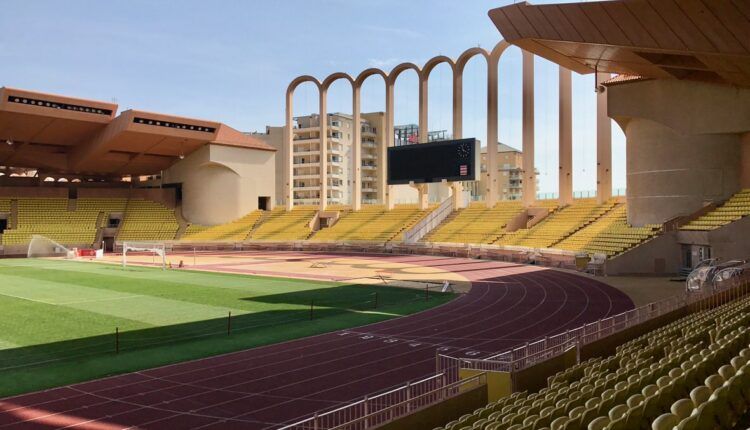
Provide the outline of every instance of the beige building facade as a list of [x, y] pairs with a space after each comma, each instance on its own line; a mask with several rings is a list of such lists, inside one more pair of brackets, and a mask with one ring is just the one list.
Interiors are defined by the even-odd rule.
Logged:
[[[360, 165], [356, 166], [354, 154], [354, 121], [351, 115], [340, 113], [327, 114], [327, 149], [326, 153], [327, 205], [352, 205], [355, 198], [355, 169], [360, 168], [361, 188], [360, 203], [365, 204], [373, 204], [383, 201], [382, 189], [379, 185], [379, 179], [382, 174], [380, 161], [384, 138], [385, 116], [383, 112], [362, 113], [359, 127], [360, 145]], [[293, 132], [292, 169], [294, 205], [319, 205], [321, 193], [321, 159], [320, 116], [316, 114], [295, 117]], [[281, 152], [287, 157], [283, 143], [284, 127], [274, 127], [268, 126], [265, 134], [253, 134]], [[276, 159], [276, 196], [282, 196], [285, 185], [283, 157]]]

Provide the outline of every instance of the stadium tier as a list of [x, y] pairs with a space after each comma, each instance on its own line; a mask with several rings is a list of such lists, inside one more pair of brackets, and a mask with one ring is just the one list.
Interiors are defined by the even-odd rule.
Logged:
[[573, 251], [583, 251], [591, 254], [598, 253], [611, 257], [621, 253], [653, 237], [661, 231], [661, 225], [649, 225], [642, 227], [632, 227], [627, 222], [627, 207], [625, 202], [617, 205], [614, 209], [589, 225], [579, 230], [555, 245], [556, 248]]
[[261, 223], [255, 231], [251, 234], [249, 239], [265, 241], [290, 241], [307, 239], [312, 233], [310, 225], [317, 211], [317, 207], [305, 206], [297, 206], [291, 211], [287, 211], [282, 207], [278, 207], [274, 209], [261, 220]]
[[33, 235], [41, 235], [61, 244], [91, 245], [95, 240], [98, 229], [106, 219], [104, 215], [113, 212], [122, 212], [125, 205], [126, 199], [80, 199], [75, 202], [64, 198], [18, 198], [17, 228], [6, 230], [3, 236], [3, 245], [19, 245], [29, 243]]
[[235, 242], [244, 241], [247, 237], [252, 229], [256, 226], [264, 213], [261, 211], [257, 210], [250, 213], [241, 218], [226, 224], [211, 226], [203, 226], [195, 224], [189, 225], [180, 240], [187, 241], [224, 241]]
[[505, 228], [508, 222], [521, 213], [523, 207], [521, 203], [516, 201], [498, 202], [493, 208], [487, 208], [484, 203], [473, 203], [468, 206], [453, 213], [439, 226], [426, 236], [422, 241], [431, 242], [466, 243], [489, 244], [494, 242], [505, 232]]
[[345, 213], [332, 227], [323, 229], [313, 236], [314, 241], [367, 241], [380, 242], [399, 241], [403, 240], [403, 232], [415, 224], [434, 209], [434, 206], [426, 210], [421, 210], [415, 205], [397, 205], [393, 210], [387, 210], [385, 206], [379, 205], [364, 205], [360, 211]]
[[617, 347], [617, 353], [608, 357], [591, 359], [560, 372], [548, 379], [548, 386], [535, 393], [520, 392], [490, 404], [447, 424], [439, 429], [530, 430], [627, 430], [652, 428], [656, 430], [718, 429], [747, 428], [747, 423], [736, 427], [750, 405], [750, 347], [750, 330], [746, 327], [750, 320], [750, 299], [745, 298], [711, 310], [694, 314], [657, 329]]
[[10, 212], [11, 208], [11, 204], [10, 199], [4, 198], [0, 198], [0, 212]]
[[681, 227], [682, 230], [695, 231], [706, 231], [713, 230], [737, 220], [750, 214], [750, 189], [744, 189], [734, 195], [722, 205]]
[[599, 205], [595, 199], [580, 199], [559, 210], [552, 212], [548, 217], [529, 229], [522, 229], [506, 234], [498, 239], [494, 244], [521, 246], [536, 248], [549, 248], [583, 227], [593, 222], [616, 206], [616, 200], [611, 200]]
[[145, 241], [174, 240], [179, 226], [173, 210], [159, 203], [147, 200], [137, 199], [131, 199], [127, 204], [123, 220], [117, 236], [117, 241]]

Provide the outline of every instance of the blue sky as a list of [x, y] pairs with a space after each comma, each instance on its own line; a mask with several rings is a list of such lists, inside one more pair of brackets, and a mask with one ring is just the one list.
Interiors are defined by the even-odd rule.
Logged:
[[[0, 85], [117, 102], [121, 111], [132, 108], [221, 121], [243, 131], [264, 130], [265, 126], [283, 124], [285, 88], [291, 79], [305, 73], [322, 78], [335, 70], [356, 73], [370, 66], [390, 67], [405, 60], [420, 64], [438, 53], [454, 57], [471, 46], [493, 47], [501, 37], [487, 16], [487, 10], [512, 1], [456, 0], [287, 0], [163, 1], [5, 0], [0, 18], [0, 63], [4, 64]], [[557, 191], [557, 67], [541, 58], [536, 60], [536, 158], [541, 193]], [[574, 75], [574, 190], [595, 189], [595, 135], [593, 77]], [[505, 54], [500, 64], [500, 140], [520, 148], [520, 52], [514, 48]], [[486, 67], [478, 58], [470, 63], [464, 75], [464, 136], [485, 139]], [[451, 129], [451, 78], [448, 66], [438, 66], [430, 81], [430, 129]], [[417, 122], [417, 89], [415, 76], [406, 72], [396, 85], [396, 123]], [[363, 111], [384, 110], [383, 82], [370, 78], [363, 89]], [[614, 188], [625, 187], [624, 137], [614, 124]], [[329, 111], [351, 112], [351, 91], [343, 81], [333, 85], [329, 95]], [[312, 87], [302, 85], [295, 98], [295, 115], [317, 111], [317, 94]]]

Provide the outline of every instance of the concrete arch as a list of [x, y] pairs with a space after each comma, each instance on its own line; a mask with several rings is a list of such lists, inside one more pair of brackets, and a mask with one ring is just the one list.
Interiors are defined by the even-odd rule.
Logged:
[[334, 82], [341, 79], [348, 81], [354, 87], [354, 80], [349, 74], [342, 72], [336, 72], [326, 77], [322, 82], [321, 86], [321, 90], [327, 91]]
[[452, 71], [455, 71], [455, 62], [450, 58], [446, 56], [441, 55], [432, 58], [426, 62], [421, 71], [420, 76], [423, 79], [428, 80], [431, 73], [434, 68], [440, 64], [445, 63], [449, 65]]
[[388, 84], [394, 85], [399, 75], [403, 72], [407, 70], [414, 70], [419, 77], [422, 72], [421, 68], [415, 64], [410, 62], [404, 62], [406, 63], [401, 63], [393, 67], [388, 75], [387, 85]]
[[[380, 75], [385, 83], [385, 142], [380, 153], [379, 174], [383, 200], [388, 207], [393, 207], [393, 195], [386, 181], [386, 161], [387, 147], [394, 145], [394, 90], [397, 79], [404, 71], [415, 70], [419, 81], [419, 121], [420, 135], [423, 139], [428, 133], [427, 114], [428, 97], [427, 86], [431, 72], [439, 64], [446, 63], [451, 67], [453, 74], [453, 133], [455, 138], [463, 138], [462, 123], [462, 99], [463, 73], [468, 62], [476, 56], [483, 56], [487, 64], [487, 139], [488, 157], [486, 200], [487, 206], [494, 206], [497, 201], [498, 187], [497, 145], [492, 143], [498, 142], [498, 83], [499, 61], [511, 44], [501, 39], [490, 51], [480, 47], [468, 48], [454, 60], [442, 55], [431, 58], [421, 67], [411, 62], [400, 63], [388, 71], [377, 68], [366, 68], [355, 77], [343, 72], [333, 73], [321, 81], [307, 74], [296, 78], [287, 87], [287, 115], [284, 154], [285, 159], [286, 201], [287, 208], [291, 210], [293, 203], [292, 158], [293, 138], [292, 97], [297, 86], [305, 82], [313, 82], [319, 90], [321, 126], [321, 159], [327, 159], [325, 142], [327, 138], [326, 94], [331, 84], [339, 79], [348, 80], [352, 86], [352, 108], [355, 127], [353, 132], [355, 167], [353, 209], [358, 210], [361, 203], [361, 147], [360, 109], [361, 99], [361, 87], [366, 79], [374, 75]], [[533, 172], [534, 134], [533, 77], [533, 55], [522, 50], [524, 58], [523, 81], [523, 132], [524, 172]], [[525, 178], [524, 203], [528, 205], [534, 203], [536, 191], [533, 178]], [[560, 96], [560, 109], [569, 116], [570, 96]], [[327, 195], [327, 178], [321, 174], [321, 196]], [[569, 81], [568, 71], [561, 70], [561, 80]], [[327, 202], [324, 196], [321, 200], [321, 209], [325, 208]], [[610, 141], [602, 137], [598, 137], [598, 141]], [[321, 165], [321, 172], [325, 172], [325, 168]], [[598, 176], [606, 177], [601, 172]]]
[[469, 61], [474, 57], [478, 55], [484, 57], [485, 61], [489, 61], [490, 53], [484, 49], [479, 47], [473, 47], [475, 48], [470, 48], [463, 52], [459, 56], [455, 62], [455, 70], [462, 72]]
[[354, 85], [360, 88], [366, 79], [372, 76], [377, 75], [381, 76], [386, 83], [388, 79], [388, 74], [384, 71], [378, 68], [368, 68], [363, 71], [356, 77]]
[[[353, 187], [352, 200], [351, 204], [354, 211], [360, 210], [362, 197], [361, 167], [361, 129], [360, 125], [361, 121], [361, 88], [364, 83], [369, 77], [377, 75], [382, 77], [386, 88], [386, 97], [387, 99], [388, 74], [382, 70], [377, 68], [368, 68], [360, 73], [354, 81], [352, 95], [352, 108], [354, 128], [353, 131], [353, 151], [354, 177], [352, 180]], [[384, 181], [381, 181], [381, 192], [385, 193], [386, 185]], [[381, 160], [385, 160], [384, 155], [385, 153], [381, 147]], [[387, 141], [383, 146], [387, 146]]]
[[283, 170], [285, 203], [287, 211], [293, 209], [293, 140], [294, 136], [293, 125], [293, 105], [294, 93], [297, 87], [303, 83], [308, 82], [312, 82], [318, 88], [319, 96], [319, 100], [324, 100], [321, 96], [322, 90], [322, 83], [316, 78], [309, 75], [302, 75], [291, 81], [287, 88], [285, 100], [285, 115], [284, 142], [281, 155], [284, 159]]
[[[328, 128], [327, 95], [330, 86], [335, 82], [342, 79], [348, 81], [352, 88], [352, 93], [354, 96], [354, 80], [349, 74], [341, 72], [337, 72], [330, 75], [324, 79], [320, 87], [319, 106], [320, 166], [320, 191], [319, 206], [321, 211], [326, 210], [327, 206], [328, 184], [328, 177], [327, 173], [328, 169]], [[359, 125], [359, 118], [355, 122], [355, 130]], [[356, 142], [354, 146], [359, 146]]]

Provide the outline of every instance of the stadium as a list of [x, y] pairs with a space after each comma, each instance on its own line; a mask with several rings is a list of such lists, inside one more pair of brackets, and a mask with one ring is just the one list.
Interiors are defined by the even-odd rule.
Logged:
[[[314, 77], [299, 62], [282, 95], [284, 125], [258, 133], [243, 132], [222, 122], [120, 107], [119, 103], [10, 87], [0, 87], [0, 429], [49, 429], [504, 430], [750, 429], [750, 270], [750, 103], [750, 3], [746, 0], [607, 0], [547, 3], [519, 2], [491, 8], [484, 17], [497, 29], [492, 48], [471, 47], [459, 53]], [[594, 106], [584, 122], [593, 130], [596, 191], [577, 193], [575, 100], [584, 94], [573, 82], [579, 74], [593, 77], [594, 86], [585, 88]], [[502, 116], [512, 100], [503, 96], [501, 61], [517, 51], [519, 149], [501, 143]], [[430, 81], [440, 69], [450, 71], [450, 134], [431, 124]], [[555, 148], [538, 145], [552, 121], [538, 115], [540, 85], [551, 88], [534, 68], [542, 59], [554, 71], [554, 96], [542, 103], [555, 106]], [[415, 76], [417, 124], [397, 125], [397, 83], [407, 75]], [[471, 135], [463, 96], [481, 86], [486, 143]], [[539, 193], [539, 165], [553, 151], [556, 193]], [[351, 113], [329, 112], [329, 93], [342, 84], [351, 90]], [[365, 112], [367, 82], [382, 82], [384, 111]], [[295, 91], [312, 87], [317, 110], [305, 116], [295, 114]], [[486, 77], [477, 84], [466, 79], [468, 67], [478, 62], [487, 67]], [[618, 192], [612, 176], [617, 163], [623, 163], [626, 192]], [[613, 154], [613, 136], [624, 135], [625, 161]]]

